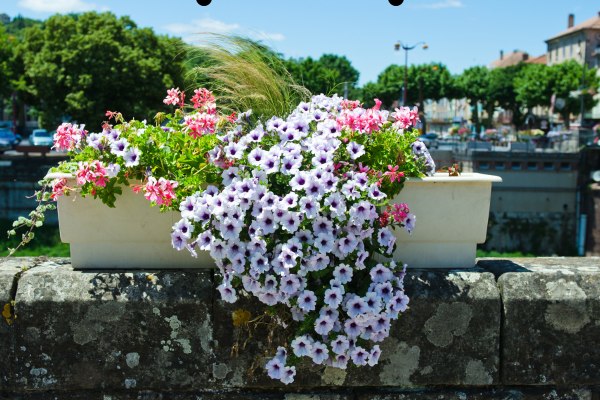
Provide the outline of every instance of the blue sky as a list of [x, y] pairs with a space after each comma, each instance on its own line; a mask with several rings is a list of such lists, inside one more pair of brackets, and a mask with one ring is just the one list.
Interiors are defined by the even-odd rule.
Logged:
[[345, 55], [360, 73], [360, 84], [376, 80], [378, 74], [389, 64], [404, 64], [404, 53], [394, 52], [394, 43], [399, 40], [411, 45], [420, 41], [426, 41], [429, 47], [426, 51], [418, 48], [409, 53], [409, 63], [443, 62], [455, 74], [472, 65], [487, 65], [499, 56], [499, 51], [523, 50], [534, 56], [544, 53], [546, 48], [544, 40], [566, 29], [568, 13], [574, 13], [576, 24], [597, 15], [600, 5], [597, 0], [406, 0], [402, 6], [392, 7], [387, 0], [214, 0], [206, 8], [191, 0], [0, 0], [0, 11], [13, 16], [19, 14], [33, 18], [43, 19], [55, 13], [78, 12], [91, 10], [112, 12], [118, 15], [129, 15], [140, 26], [149, 26], [159, 33], [181, 36], [193, 42], [194, 34], [199, 32], [236, 33], [260, 39], [287, 57], [317, 57], [326, 53]]

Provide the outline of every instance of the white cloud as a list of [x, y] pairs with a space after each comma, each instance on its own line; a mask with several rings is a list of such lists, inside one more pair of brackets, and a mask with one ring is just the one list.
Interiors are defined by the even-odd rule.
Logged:
[[431, 3], [421, 4], [415, 5], [415, 7], [420, 8], [434, 9], [453, 8], [459, 8], [464, 7], [464, 5], [461, 0], [442, 0], [437, 2]]
[[281, 41], [285, 40], [285, 36], [283, 34], [279, 33], [270, 33], [262, 31], [258, 31], [255, 35], [255, 38], [267, 41]]
[[[285, 36], [280, 33], [276, 33], [254, 30], [243, 27], [236, 23], [228, 23], [207, 17], [201, 19], [195, 20], [188, 24], [182, 23], [173, 23], [164, 26], [164, 29], [170, 33], [177, 35], [191, 35], [200, 33], [235, 34], [245, 36], [258, 40], [273, 41], [281, 41], [285, 40]], [[193, 36], [189, 39], [193, 40]], [[188, 38], [183, 38], [187, 40]]]
[[[95, 4], [86, 2], [82, 0], [54, 0], [50, 1], [46, 0], [20, 0], [18, 4], [21, 7], [32, 11], [46, 13], [60, 13], [83, 12], [101, 9]], [[105, 11], [109, 9], [102, 6], [101, 10]]]

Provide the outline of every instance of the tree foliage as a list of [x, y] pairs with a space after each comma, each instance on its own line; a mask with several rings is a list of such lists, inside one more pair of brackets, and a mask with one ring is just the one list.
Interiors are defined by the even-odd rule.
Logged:
[[91, 12], [78, 15], [54, 15], [39, 26], [34, 25], [25, 30], [24, 41], [19, 49], [23, 57], [28, 92], [34, 96], [34, 105], [39, 109], [42, 123], [48, 126], [56, 124], [62, 120], [71, 120], [96, 126], [102, 119], [106, 110], [120, 110], [132, 117], [143, 119], [152, 116], [156, 110], [153, 105], [164, 96], [165, 88], [182, 85], [183, 43], [178, 39], [155, 35], [151, 29], [139, 27], [128, 17], [117, 18], [113, 14]]
[[514, 80], [516, 99], [522, 106], [530, 110], [536, 106], [543, 106], [550, 107], [551, 99], [553, 95], [561, 101], [555, 107], [554, 111], [560, 114], [567, 125], [571, 114], [580, 114], [581, 108], [581, 97], [577, 93], [582, 87], [582, 79], [584, 75], [585, 87], [583, 95], [584, 103], [584, 109], [588, 110], [593, 107], [595, 103], [592, 94], [598, 89], [598, 80], [595, 69], [584, 67], [572, 59], [565, 62], [549, 66], [542, 64], [530, 64], [523, 67]]
[[[454, 93], [454, 79], [445, 65], [438, 63], [428, 63], [430, 64], [412, 65], [408, 67], [407, 74], [407, 105], [418, 105], [422, 108], [424, 100], [438, 100]], [[396, 102], [400, 102], [402, 98], [402, 88], [404, 84], [404, 79], [405, 67], [393, 64], [389, 66], [379, 75], [376, 83], [369, 83], [364, 86], [362, 92], [362, 99], [369, 105], [373, 97], [380, 99], [386, 107], [390, 108]]]
[[488, 99], [486, 106], [488, 117], [487, 125], [491, 126], [491, 120], [494, 110], [498, 107], [512, 112], [513, 121], [517, 126], [521, 124], [523, 117], [520, 105], [516, 99], [515, 87], [514, 80], [526, 64], [521, 63], [503, 68], [497, 68], [490, 70], [489, 75], [487, 95]]
[[350, 61], [345, 56], [341, 56], [330, 54], [324, 54], [318, 60], [311, 57], [296, 59], [290, 59], [286, 61], [286, 67], [291, 74], [295, 81], [307, 88], [311, 93], [316, 94], [324, 93], [330, 95], [337, 94], [341, 96], [344, 94], [344, 85], [347, 84], [349, 95], [354, 94], [359, 77], [359, 72], [352, 66]]
[[598, 78], [595, 69], [584, 67], [573, 60], [562, 63], [553, 65], [549, 69], [550, 82], [552, 91], [557, 97], [565, 99], [565, 105], [561, 109], [556, 111], [562, 116], [564, 121], [569, 121], [569, 114], [580, 114], [581, 110], [581, 94], [572, 93], [583, 89], [583, 94], [584, 110], [588, 110], [594, 106], [595, 102], [592, 95], [598, 89]]
[[483, 108], [487, 108], [489, 88], [489, 70], [483, 66], [475, 66], [465, 69], [463, 72], [457, 79], [457, 84], [462, 95], [467, 99], [473, 108], [472, 117], [472, 121], [476, 126], [478, 132], [481, 128], [481, 123], [479, 115], [478, 105], [481, 104]]
[[550, 82], [550, 76], [548, 66], [541, 64], [527, 64], [517, 75], [514, 80], [516, 99], [522, 106], [531, 109], [536, 106], [545, 105], [549, 105], [552, 94], [552, 90]]
[[11, 60], [13, 57], [13, 50], [16, 39], [12, 36], [6, 33], [4, 27], [0, 24], [0, 98], [7, 96], [11, 90], [11, 85], [10, 81], [12, 77], [12, 69]]

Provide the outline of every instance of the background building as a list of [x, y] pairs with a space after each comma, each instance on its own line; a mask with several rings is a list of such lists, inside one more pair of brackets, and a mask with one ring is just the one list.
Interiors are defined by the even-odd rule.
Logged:
[[[561, 63], [570, 60], [574, 60], [579, 63], [588, 67], [598, 68], [597, 73], [600, 74], [600, 11], [597, 15], [579, 24], [575, 25], [575, 18], [574, 14], [569, 14], [568, 19], [567, 29], [553, 37], [546, 40], [547, 46], [547, 64], [550, 65]], [[584, 114], [584, 119], [600, 119], [600, 95], [596, 94], [595, 98], [598, 102], [594, 108]]]

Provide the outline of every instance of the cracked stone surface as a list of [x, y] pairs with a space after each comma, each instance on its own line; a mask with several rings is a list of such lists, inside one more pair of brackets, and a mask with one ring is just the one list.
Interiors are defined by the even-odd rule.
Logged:
[[498, 262], [494, 260], [480, 260], [479, 265], [499, 275], [498, 284], [503, 300], [504, 325], [502, 349], [503, 367], [503, 381], [508, 384], [561, 384], [565, 385], [596, 384], [600, 381], [600, 348], [598, 344], [600, 337], [600, 258], [531, 258]]

